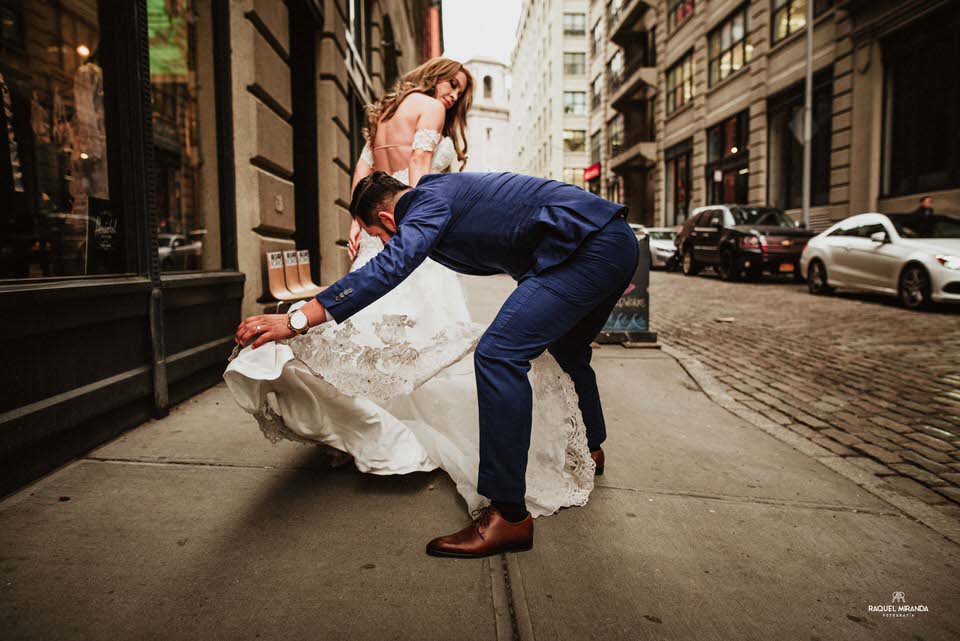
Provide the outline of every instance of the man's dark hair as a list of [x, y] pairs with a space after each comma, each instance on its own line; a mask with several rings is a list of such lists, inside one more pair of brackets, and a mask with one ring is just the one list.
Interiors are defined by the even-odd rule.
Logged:
[[360, 180], [353, 192], [350, 208], [351, 216], [358, 218], [367, 226], [379, 225], [378, 211], [391, 210], [399, 194], [403, 191], [409, 189], [409, 186], [381, 171], [377, 171], [372, 174]]

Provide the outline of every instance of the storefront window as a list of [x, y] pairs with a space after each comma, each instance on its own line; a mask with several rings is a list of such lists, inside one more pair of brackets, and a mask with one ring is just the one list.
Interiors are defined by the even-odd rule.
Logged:
[[217, 191], [214, 86], [212, 62], [212, 16], [209, 0], [147, 0], [150, 72], [153, 106], [153, 126], [156, 196], [153, 204], [159, 225], [158, 251], [161, 270], [215, 270], [220, 268], [219, 207], [216, 198]]
[[97, 0], [78, 0], [67, 5], [56, 1], [34, 0], [27, 2], [4, 2], [0, 10], [0, 205], [0, 279], [80, 276], [119, 273], [124, 269], [120, 211], [110, 201], [108, 172], [107, 129], [104, 99], [110, 88], [105, 86], [100, 54], [100, 30]]
[[721, 122], [707, 130], [707, 159], [706, 172], [708, 204], [735, 203], [746, 203], [748, 195], [749, 166], [748, 131], [748, 112], [744, 111]]
[[690, 176], [692, 142], [688, 140], [667, 150], [665, 154], [665, 175], [666, 179], [665, 192], [665, 207], [666, 219], [674, 225], [685, 222], [689, 214], [691, 181]]
[[928, 191], [960, 187], [960, 75], [957, 70], [960, 60], [960, 8], [953, 5], [912, 26], [891, 35], [883, 44], [883, 59], [886, 67], [884, 123], [883, 195], [923, 194]]
[[[770, 127], [769, 135], [770, 169], [769, 184], [770, 204], [783, 209], [802, 207], [804, 119], [804, 91], [802, 83], [771, 99], [768, 110]], [[812, 139], [812, 161], [811, 202], [813, 206], [826, 205], [829, 201], [833, 87], [831, 67], [815, 76]]]

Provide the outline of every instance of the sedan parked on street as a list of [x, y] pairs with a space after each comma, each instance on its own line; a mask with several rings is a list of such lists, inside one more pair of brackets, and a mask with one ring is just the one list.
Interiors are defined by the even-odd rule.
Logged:
[[933, 302], [960, 301], [960, 219], [937, 215], [865, 213], [848, 218], [834, 225], [810, 241], [801, 258], [801, 268], [806, 275], [810, 292], [821, 295], [830, 293], [836, 288], [847, 288], [896, 296], [902, 305], [911, 309], [921, 308]]
[[779, 274], [787, 273], [799, 276], [798, 263], [802, 249], [814, 234], [802, 228], [782, 210], [776, 208], [735, 205], [715, 205], [695, 209], [674, 240], [680, 255], [683, 270], [686, 275], [695, 275], [705, 266], [713, 266], [723, 280], [735, 280], [744, 275], [753, 280], [758, 280], [764, 272]]
[[667, 263], [676, 253], [676, 248], [674, 243], [677, 233], [673, 228], [661, 227], [663, 228], [645, 228], [649, 238], [650, 265], [654, 268], [665, 267]]

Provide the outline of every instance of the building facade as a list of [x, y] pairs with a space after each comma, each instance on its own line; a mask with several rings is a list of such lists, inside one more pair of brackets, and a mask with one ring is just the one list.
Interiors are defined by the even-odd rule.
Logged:
[[[901, 212], [913, 210], [921, 196], [932, 195], [937, 211], [960, 211], [960, 74], [955, 73], [960, 59], [960, 3], [955, 0], [815, 0], [814, 72], [812, 153], [811, 226], [817, 230], [847, 216], [868, 211]], [[656, 221], [667, 226], [683, 222], [694, 207], [723, 202], [765, 203], [781, 207], [799, 218], [801, 204], [805, 59], [805, 4], [804, 0], [663, 0], [657, 2], [656, 43], [658, 51], [656, 117], [657, 132]]]
[[491, 59], [475, 58], [467, 61], [465, 65], [475, 79], [476, 85], [472, 107], [467, 118], [468, 159], [464, 171], [487, 172], [512, 171], [515, 155], [510, 139], [511, 133], [509, 120], [508, 93], [509, 68], [501, 62]]
[[589, 126], [589, 165], [585, 174], [588, 190], [630, 207], [630, 221], [651, 225], [654, 221], [656, 142], [655, 112], [654, 108], [657, 88], [656, 55], [656, 11], [652, 4], [638, 0], [614, 0], [607, 2], [597, 0], [591, 3], [588, 22], [590, 63], [588, 76], [590, 113]]
[[314, 282], [329, 283], [346, 271], [347, 206], [353, 164], [362, 149], [363, 105], [401, 73], [442, 49], [438, 1], [385, 0], [0, 0], [0, 318], [6, 327], [12, 366], [0, 375], [0, 492], [6, 491], [219, 381], [241, 317], [275, 306], [264, 283], [266, 250], [309, 249]]
[[586, 81], [586, 63], [587, 53], [586, 34], [587, 0], [524, 0], [512, 58], [511, 73], [510, 112], [514, 171], [563, 181], [584, 187], [583, 171], [587, 166], [586, 135], [588, 120]]

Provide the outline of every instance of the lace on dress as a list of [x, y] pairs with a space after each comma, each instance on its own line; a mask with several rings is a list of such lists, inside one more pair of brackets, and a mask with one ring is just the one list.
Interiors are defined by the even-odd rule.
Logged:
[[415, 133], [411, 147], [414, 150], [420, 150], [433, 152], [442, 139], [441, 133], [437, 131], [422, 129], [418, 129]]
[[365, 163], [372, 169], [375, 167], [375, 163], [374, 158], [368, 142], [364, 147], [361, 153], [360, 159]]

